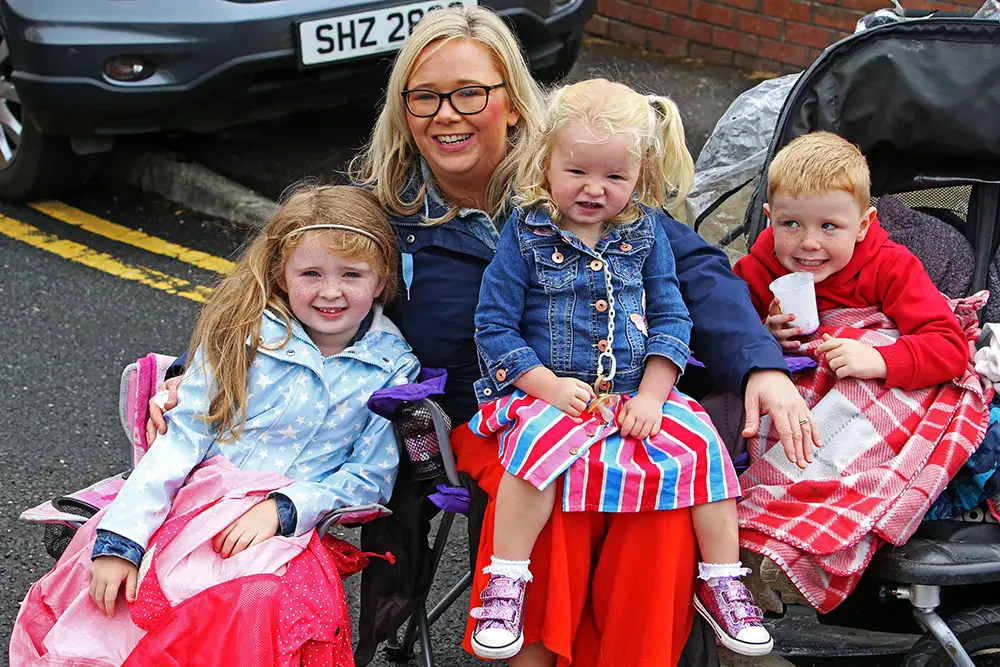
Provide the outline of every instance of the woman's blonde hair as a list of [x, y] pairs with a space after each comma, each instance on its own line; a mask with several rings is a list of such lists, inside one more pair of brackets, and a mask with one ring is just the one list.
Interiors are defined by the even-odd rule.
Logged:
[[631, 221], [641, 216], [636, 202], [655, 208], [672, 208], [681, 203], [692, 185], [694, 172], [693, 160], [687, 148], [681, 116], [677, 105], [668, 97], [641, 94], [622, 84], [600, 79], [591, 79], [562, 87], [553, 92], [542, 120], [528, 138], [514, 186], [517, 204], [526, 206], [541, 205], [557, 220], [559, 214], [553, 204], [548, 175], [552, 151], [561, 131], [572, 124], [581, 124], [593, 134], [594, 143], [602, 143], [614, 137], [627, 137], [633, 141], [633, 153], [640, 163], [639, 175], [636, 185], [636, 196], [611, 222]]
[[[385, 284], [377, 302], [384, 303], [392, 299], [397, 288], [398, 258], [393, 229], [383, 208], [371, 193], [353, 186], [318, 186], [306, 185], [291, 189], [265, 227], [248, 241], [233, 272], [219, 283], [201, 313], [190, 342], [189, 357], [193, 361], [196, 349], [200, 351], [212, 394], [204, 419], [223, 442], [236, 440], [241, 436], [246, 416], [247, 386], [250, 366], [257, 353], [257, 345], [248, 346], [247, 341], [259, 341], [263, 313], [267, 309], [284, 319], [288, 334], [271, 349], [283, 347], [291, 338], [292, 314], [287, 295], [280, 287], [288, 257], [305, 237], [316, 238], [335, 254], [369, 263]], [[361, 229], [375, 237], [376, 241], [364, 234], [340, 229], [317, 229], [293, 234], [298, 228], [321, 224], [346, 225]]]
[[[349, 173], [354, 182], [372, 190], [390, 212], [397, 215], [411, 215], [423, 208], [428, 186], [423, 182], [412, 200], [403, 200], [411, 167], [418, 153], [407, 123], [405, 106], [402, 94], [421, 54], [431, 44], [441, 45], [453, 40], [467, 40], [481, 44], [489, 50], [505, 85], [503, 92], [519, 115], [518, 123], [508, 130], [508, 152], [494, 172], [487, 190], [486, 211], [493, 215], [497, 214], [509, 193], [514, 172], [523, 150], [522, 136], [541, 114], [541, 92], [531, 74], [516, 37], [498, 15], [486, 8], [475, 6], [432, 10], [420, 21], [396, 57], [386, 89], [386, 98], [367, 145], [351, 162]], [[452, 203], [445, 216], [424, 222], [428, 224], [441, 224], [455, 217], [459, 207]], [[456, 63], [457, 72], [461, 70], [461, 63]]]

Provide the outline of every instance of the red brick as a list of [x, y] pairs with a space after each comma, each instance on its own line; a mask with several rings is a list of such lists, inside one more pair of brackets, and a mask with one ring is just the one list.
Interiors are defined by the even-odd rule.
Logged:
[[670, 33], [696, 42], [709, 43], [711, 38], [711, 27], [707, 24], [697, 22], [677, 17], [671, 17], [668, 28]]
[[811, 6], [808, 2], [804, 2], [796, 0], [762, 0], [762, 13], [768, 16], [774, 17], [778, 19], [789, 19], [808, 23], [811, 19]]
[[651, 50], [676, 56], [683, 57], [689, 56], [689, 42], [676, 36], [672, 35], [655, 33], [652, 32], [648, 34], [648, 41], [647, 48]]
[[786, 22], [785, 27], [785, 41], [790, 43], [803, 45], [821, 49], [826, 47], [838, 40], [839, 36], [838, 34], [830, 30], [809, 25], [791, 22]]
[[813, 11], [813, 23], [821, 26], [833, 28], [846, 32], [853, 32], [858, 19], [863, 15], [863, 12], [843, 9], [835, 7], [818, 6], [814, 6]]
[[693, 0], [691, 16], [695, 19], [717, 25], [728, 26], [733, 26], [735, 19], [735, 13], [733, 9], [710, 2], [705, 2], [701, 0]]
[[757, 11], [759, 8], [759, 0], [716, 0], [719, 2], [746, 10]]
[[738, 68], [746, 70], [761, 72], [776, 73], [784, 71], [789, 66], [773, 61], [759, 58], [742, 54], [735, 54], [733, 65]]
[[[844, 8], [860, 10], [866, 13], [874, 11], [877, 9], [885, 7], [887, 4], [878, 0], [840, 0], [839, 4]], [[908, 0], [907, 5], [911, 4]]]
[[756, 36], [717, 27], [713, 28], [712, 39], [712, 45], [736, 52], [745, 54], [756, 55], [758, 51], [758, 39]]
[[650, 0], [650, 5], [652, 8], [664, 11], [670, 14], [674, 14], [686, 17], [690, 15], [690, 0]]
[[811, 62], [808, 48], [802, 46], [787, 44], [767, 39], [761, 39], [758, 53], [759, 57], [804, 68]]
[[608, 35], [609, 26], [609, 22], [607, 18], [594, 15], [585, 26], [585, 30], [590, 34], [605, 37]]
[[665, 32], [667, 28], [667, 21], [664, 13], [644, 7], [635, 6], [631, 7], [630, 22], [657, 32]]
[[723, 50], [699, 44], [692, 44], [690, 50], [691, 57], [696, 58], [715, 65], [731, 66], [734, 54], [728, 51]]
[[647, 30], [641, 27], [625, 23], [615, 21], [610, 23], [610, 29], [609, 34], [612, 41], [633, 46], [645, 47]]
[[627, 20], [630, 12], [630, 7], [628, 3], [622, 0], [598, 0], [597, 14], [610, 18], [622, 20]]
[[777, 39], [781, 37], [782, 22], [780, 20], [751, 13], [739, 12], [737, 15], [736, 28], [741, 31], [755, 35]]

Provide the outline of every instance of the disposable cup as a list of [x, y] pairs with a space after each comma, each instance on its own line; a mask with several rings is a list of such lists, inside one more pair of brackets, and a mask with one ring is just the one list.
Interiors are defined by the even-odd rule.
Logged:
[[770, 289], [780, 303], [781, 311], [786, 314], [794, 314], [795, 318], [790, 324], [801, 329], [803, 334], [809, 334], [815, 332], [819, 327], [819, 320], [816, 301], [814, 278], [813, 274], [806, 272], [797, 272], [782, 276], [771, 282]]

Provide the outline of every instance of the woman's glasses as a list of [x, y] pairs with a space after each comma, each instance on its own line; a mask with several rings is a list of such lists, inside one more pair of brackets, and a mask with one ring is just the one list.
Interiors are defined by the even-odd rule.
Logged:
[[492, 86], [476, 85], [459, 88], [447, 93], [442, 93], [424, 89], [404, 90], [402, 94], [407, 110], [414, 116], [423, 118], [435, 116], [440, 109], [443, 101], [447, 100], [455, 111], [463, 115], [473, 115], [482, 112], [488, 104], [491, 90], [504, 87], [504, 82]]

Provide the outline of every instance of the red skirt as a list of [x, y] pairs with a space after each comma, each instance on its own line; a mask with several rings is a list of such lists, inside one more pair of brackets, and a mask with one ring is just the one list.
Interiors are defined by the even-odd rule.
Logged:
[[[692, 597], [696, 573], [697, 550], [690, 509], [640, 513], [564, 512], [557, 502], [551, 519], [537, 540], [531, 558], [533, 581], [528, 584], [524, 620], [525, 645], [538, 642], [557, 655], [558, 666], [611, 667], [658, 667], [677, 664], [689, 634], [693, 618]], [[451, 433], [460, 470], [470, 474], [491, 498], [486, 509], [470, 603], [476, 607], [489, 576], [482, 573], [492, 557], [495, 495], [504, 470], [498, 459], [496, 438], [480, 438], [463, 425]], [[469, 618], [462, 647], [471, 653], [470, 637], [475, 623]]]

